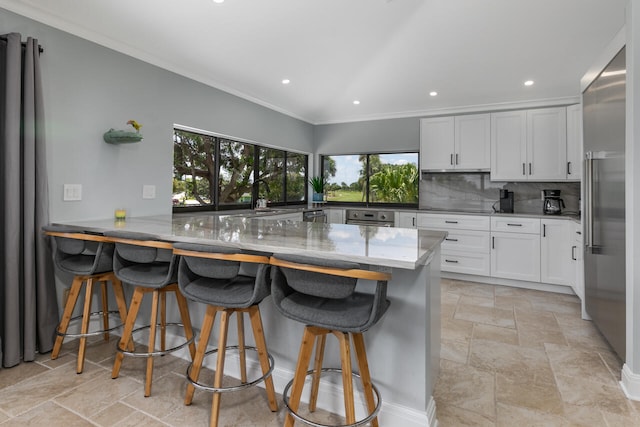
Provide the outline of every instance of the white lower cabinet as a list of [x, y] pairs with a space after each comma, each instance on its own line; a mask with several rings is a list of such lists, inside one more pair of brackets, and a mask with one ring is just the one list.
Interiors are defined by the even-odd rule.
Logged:
[[324, 209], [327, 215], [327, 222], [333, 224], [344, 224], [345, 222], [345, 210], [343, 209], [329, 208], [331, 209]]
[[492, 217], [491, 222], [491, 277], [537, 282], [540, 282], [540, 220], [532, 218]]
[[463, 215], [435, 214], [425, 214], [419, 213], [417, 219], [418, 228], [432, 229], [446, 231], [448, 234], [441, 246], [441, 270], [448, 272], [488, 276], [490, 271], [489, 235], [490, 221], [488, 216]]
[[397, 212], [396, 218], [396, 222], [395, 226], [402, 228], [417, 228], [417, 212]]
[[575, 252], [572, 233], [574, 224], [569, 221], [558, 219], [548, 219], [544, 218], [540, 220], [542, 228], [540, 237], [541, 245], [540, 255], [541, 261], [541, 281], [546, 283], [570, 286], [574, 284], [575, 278], [575, 265], [573, 260]]

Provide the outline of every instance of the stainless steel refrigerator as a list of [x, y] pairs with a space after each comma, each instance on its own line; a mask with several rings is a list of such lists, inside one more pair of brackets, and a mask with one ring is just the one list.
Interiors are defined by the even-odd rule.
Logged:
[[584, 231], [585, 253], [584, 258], [585, 270], [585, 308], [597, 327], [621, 359], [625, 361], [625, 329], [626, 315], [625, 292], [625, 98], [626, 72], [625, 49], [623, 47], [583, 94], [583, 121], [585, 161], [584, 166]]

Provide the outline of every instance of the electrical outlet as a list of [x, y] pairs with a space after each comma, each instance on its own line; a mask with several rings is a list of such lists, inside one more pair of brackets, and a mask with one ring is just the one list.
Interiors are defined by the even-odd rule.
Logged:
[[82, 184], [64, 184], [63, 189], [63, 201], [78, 201], [82, 200]]
[[143, 185], [142, 198], [145, 199], [155, 199], [156, 195], [156, 186], [154, 185]]

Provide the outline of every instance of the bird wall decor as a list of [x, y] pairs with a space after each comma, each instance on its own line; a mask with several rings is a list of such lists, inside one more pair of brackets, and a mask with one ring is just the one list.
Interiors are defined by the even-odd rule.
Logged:
[[127, 125], [128, 124], [134, 127], [134, 128], [139, 134], [140, 128], [143, 126], [140, 124], [135, 120], [131, 119], [132, 120], [127, 121]]

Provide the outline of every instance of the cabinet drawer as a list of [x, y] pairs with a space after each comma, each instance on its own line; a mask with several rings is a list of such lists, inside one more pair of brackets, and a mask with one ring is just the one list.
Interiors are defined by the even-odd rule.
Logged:
[[417, 218], [418, 222], [418, 228], [430, 228], [452, 230], [461, 229], [470, 230], [489, 231], [490, 227], [490, 216], [460, 215], [436, 214], [428, 214], [420, 213]]
[[454, 251], [450, 252], [443, 250], [441, 257], [441, 270], [444, 271], [464, 274], [468, 274], [486, 276], [490, 276], [490, 254], [458, 252]]
[[441, 246], [443, 251], [465, 251], [477, 253], [490, 253], [490, 233], [486, 231], [462, 230], [451, 230]]
[[491, 231], [508, 232], [535, 234], [540, 234], [540, 219], [536, 218], [505, 217], [501, 216], [493, 216], [491, 219]]

